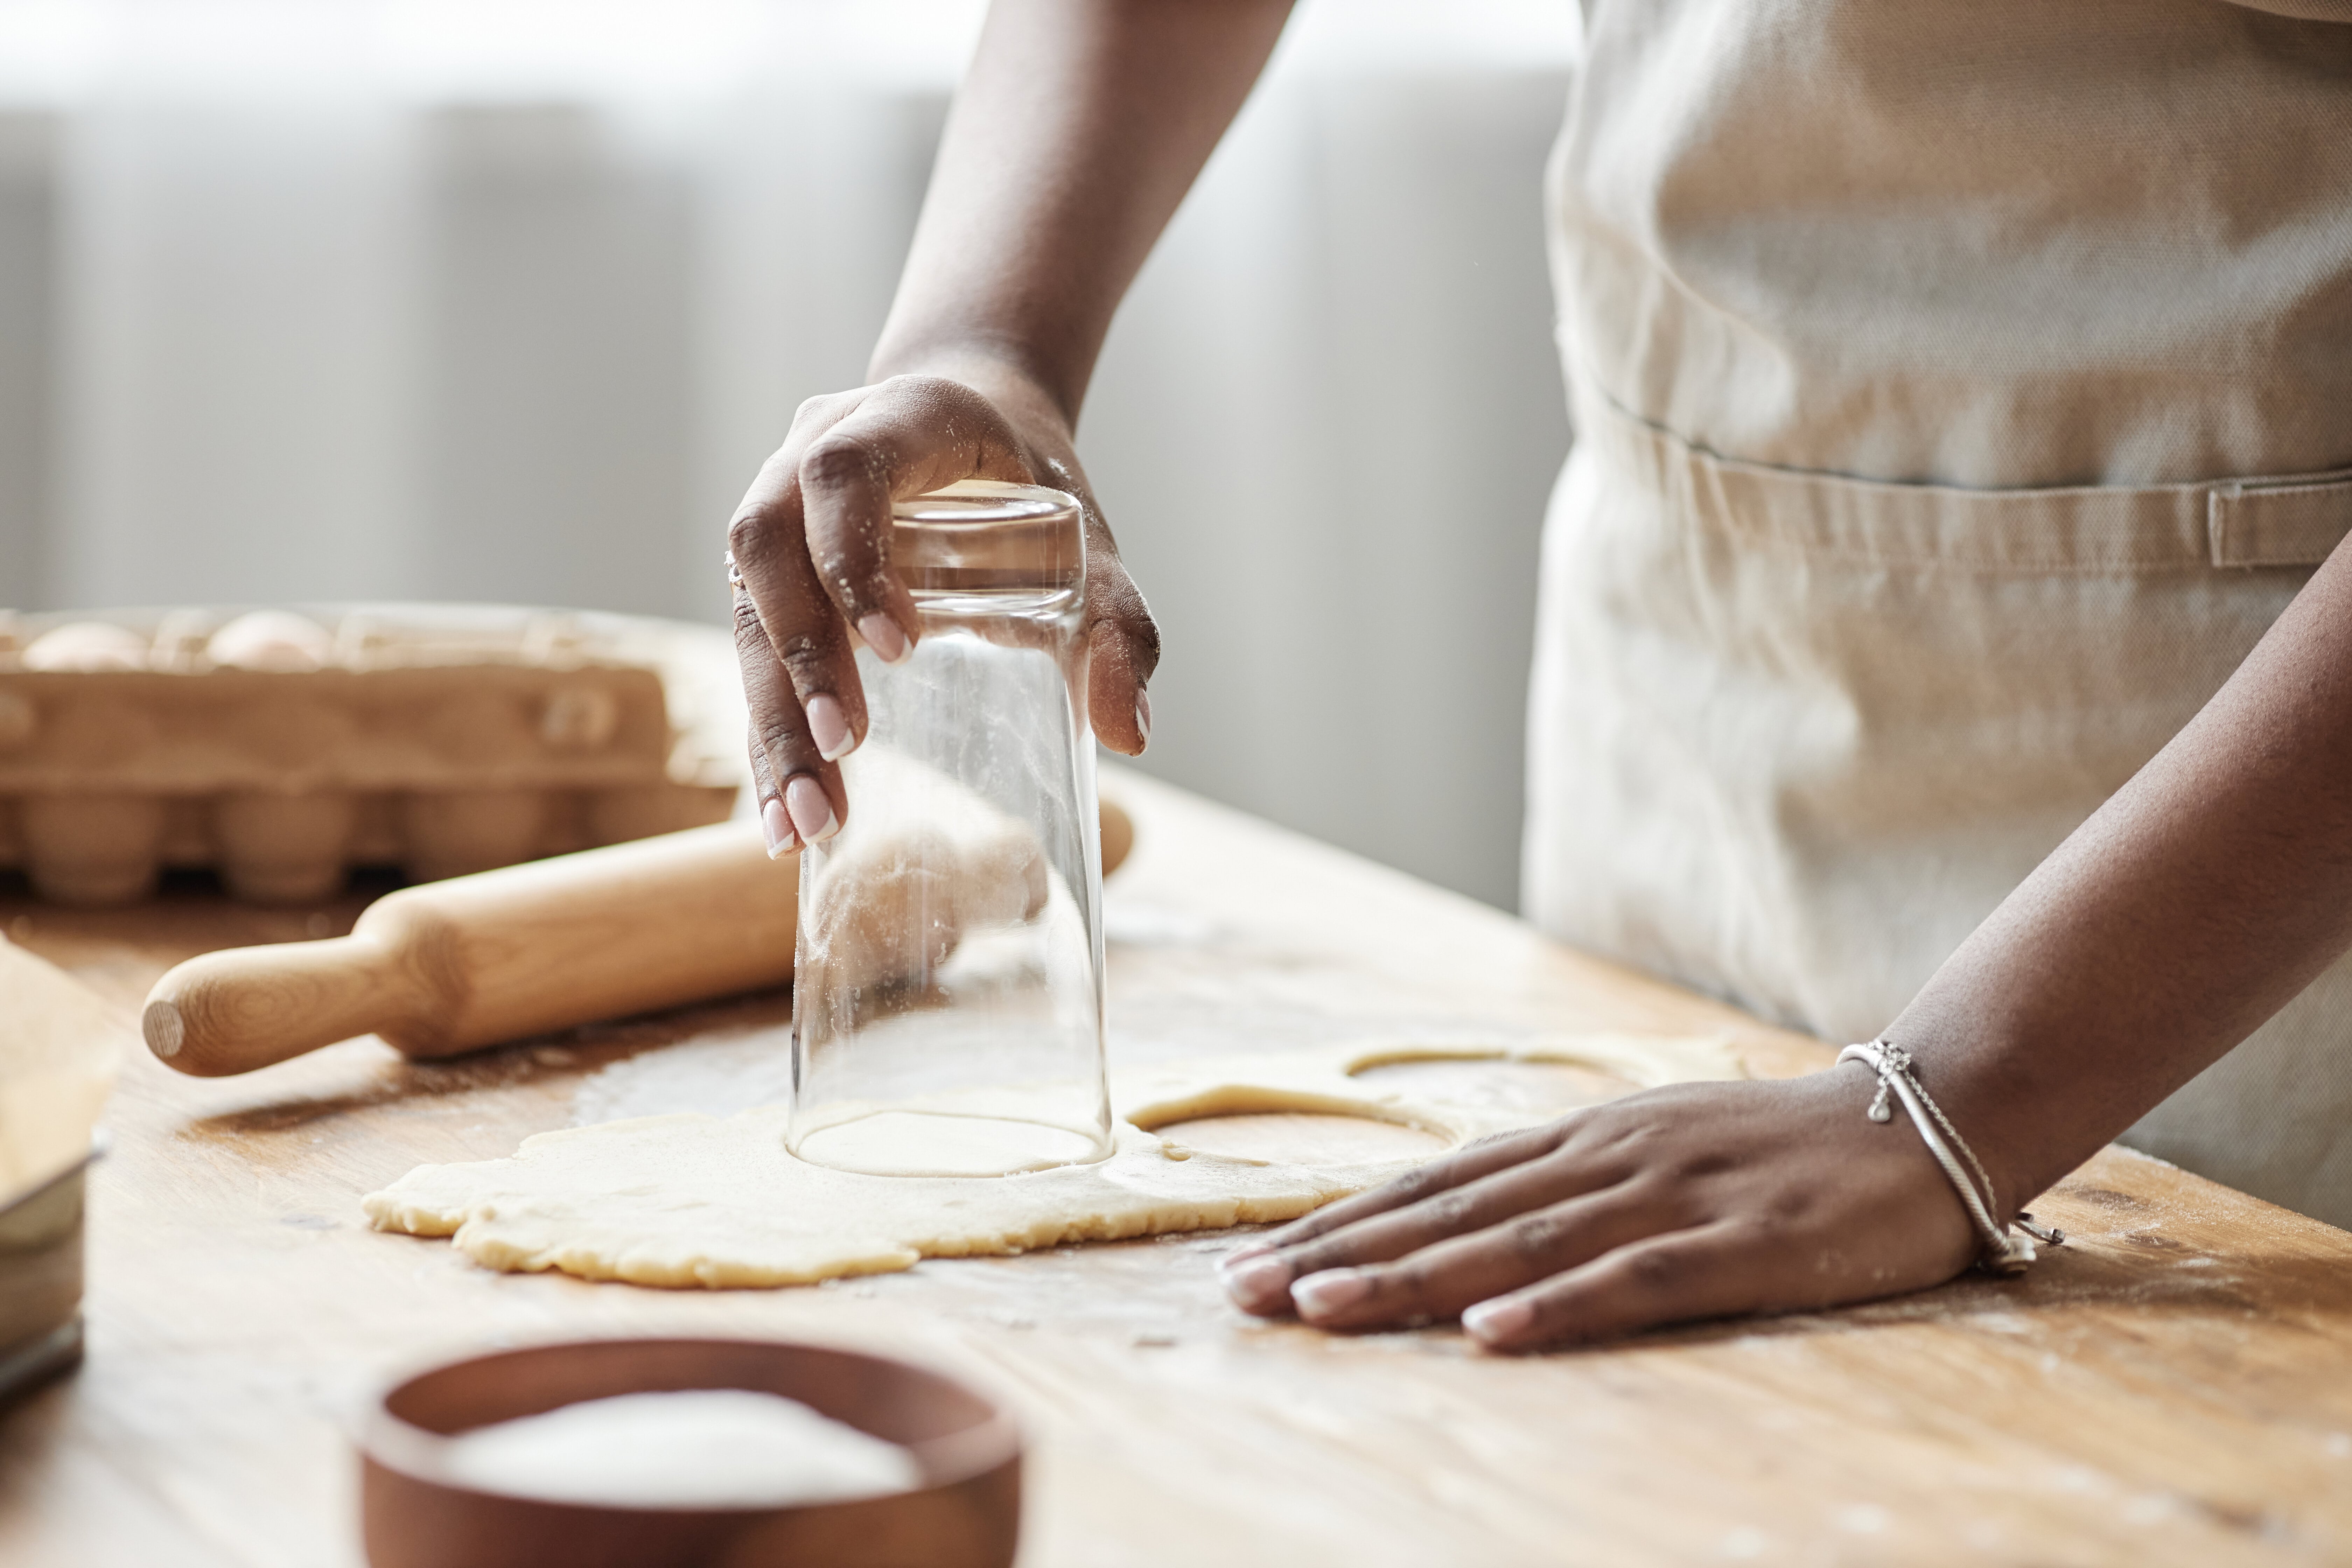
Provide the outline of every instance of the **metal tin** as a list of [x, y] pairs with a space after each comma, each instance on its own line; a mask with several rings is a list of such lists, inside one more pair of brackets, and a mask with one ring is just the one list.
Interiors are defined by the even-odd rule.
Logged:
[[78, 1366], [83, 1354], [83, 1325], [79, 1309], [83, 1289], [85, 1185], [89, 1165], [102, 1151], [95, 1142], [90, 1156], [0, 1208], [0, 1405]]

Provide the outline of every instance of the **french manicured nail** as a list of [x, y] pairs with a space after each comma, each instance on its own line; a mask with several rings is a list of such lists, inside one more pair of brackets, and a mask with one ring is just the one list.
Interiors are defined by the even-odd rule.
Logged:
[[884, 614], [877, 612], [865, 616], [856, 625], [861, 637], [886, 664], [897, 665], [908, 656], [908, 645], [905, 635], [896, 623]]
[[813, 778], [803, 774], [793, 776], [785, 786], [784, 799], [792, 822], [803, 842], [810, 844], [823, 843], [836, 832], [838, 825], [829, 800], [823, 787]]
[[1244, 1260], [1230, 1268], [1221, 1268], [1220, 1273], [1229, 1295], [1244, 1309], [1255, 1310], [1280, 1302], [1292, 1276], [1291, 1268], [1277, 1257], [1268, 1255]]
[[762, 805], [761, 820], [768, 854], [771, 858], [780, 858], [794, 847], [794, 834], [791, 820], [782, 801], [772, 797]]
[[1339, 1313], [1364, 1300], [1373, 1289], [1370, 1278], [1359, 1270], [1343, 1268], [1321, 1271], [1298, 1280], [1291, 1286], [1291, 1297], [1301, 1315], [1312, 1319]]
[[1465, 1331], [1483, 1342], [1493, 1343], [1517, 1338], [1532, 1325], [1535, 1315], [1532, 1306], [1522, 1300], [1499, 1299], [1475, 1304], [1462, 1313], [1461, 1322]]
[[853, 738], [839, 703], [832, 695], [817, 694], [810, 697], [803, 707], [811, 735], [824, 761], [837, 760], [852, 749]]
[[1135, 706], [1135, 721], [1139, 734], [1143, 742], [1148, 745], [1152, 720], [1152, 712], [1148, 689], [1139, 688]]

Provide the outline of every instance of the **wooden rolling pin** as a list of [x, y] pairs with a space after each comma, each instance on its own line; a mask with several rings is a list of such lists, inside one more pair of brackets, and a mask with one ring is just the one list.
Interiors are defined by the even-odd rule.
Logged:
[[[797, 906], [798, 857], [770, 860], [754, 824], [730, 822], [404, 889], [370, 904], [347, 937], [220, 951], [191, 959], [168, 972], [152, 991], [142, 1018], [145, 1040], [157, 1058], [193, 1076], [226, 1076], [269, 1065], [346, 1038], [373, 1033], [412, 1058], [438, 1058], [549, 1031], [782, 984], [792, 979]], [[1104, 870], [1123, 860], [1134, 832], [1123, 811], [1102, 805]]]

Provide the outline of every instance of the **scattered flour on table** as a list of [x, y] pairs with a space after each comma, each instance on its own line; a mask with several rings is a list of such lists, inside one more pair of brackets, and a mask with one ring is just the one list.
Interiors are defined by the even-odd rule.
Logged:
[[909, 1451], [777, 1394], [736, 1388], [634, 1394], [588, 1401], [458, 1434], [443, 1451], [447, 1479], [479, 1490], [550, 1501], [642, 1508], [774, 1508], [877, 1496], [909, 1490], [920, 1485], [920, 1469]]
[[1196, 947], [1213, 941], [1218, 934], [1214, 923], [1195, 914], [1107, 892], [1103, 909], [1102, 926], [1106, 942], [1115, 945], [1139, 947]]
[[641, 1117], [691, 1112], [721, 1118], [762, 1106], [785, 1103], [791, 1093], [791, 1033], [788, 1026], [694, 1040], [646, 1052], [610, 1065], [584, 1079], [572, 1096], [572, 1126], [583, 1127]]

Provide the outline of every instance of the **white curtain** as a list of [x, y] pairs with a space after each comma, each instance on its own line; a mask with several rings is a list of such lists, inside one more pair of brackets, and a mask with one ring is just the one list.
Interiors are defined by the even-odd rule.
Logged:
[[[978, 28], [978, 4], [768, 1], [0, 0], [0, 602], [27, 606], [403, 596], [530, 601], [716, 618], [723, 519], [802, 397], [857, 382], [919, 205], [947, 97]], [[1568, 438], [1549, 342], [1537, 180], [1564, 95], [1575, 20], [1566, 0], [1412, 5], [1308, 0], [1266, 81], [1148, 268], [1116, 330], [1081, 432], [1082, 450], [1166, 635], [1151, 770], [1498, 903], [1515, 898], [1521, 716], [1538, 516]]]

